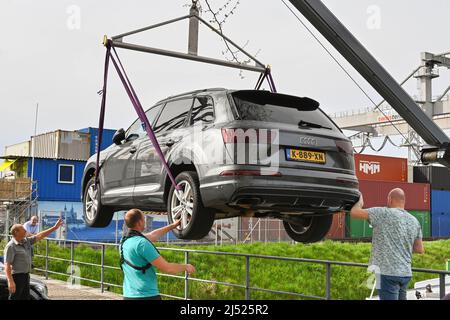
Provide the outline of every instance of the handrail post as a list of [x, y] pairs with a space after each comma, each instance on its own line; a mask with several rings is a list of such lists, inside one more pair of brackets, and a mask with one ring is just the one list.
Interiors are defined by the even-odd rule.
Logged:
[[[189, 275], [187, 271], [185, 271], [185, 300], [188, 300], [189, 288]], [[187, 251], [185, 251], [185, 264], [188, 264], [189, 262], [189, 252]]]
[[331, 265], [328, 261], [326, 264], [326, 293], [325, 298], [326, 300], [330, 300], [331, 298]]
[[249, 300], [251, 299], [250, 296], [250, 257], [248, 256], [246, 256], [246, 270], [245, 287], [245, 300]]
[[71, 251], [70, 253], [71, 259], [70, 272], [71, 284], [73, 287], [74, 283], [74, 251], [74, 244], [72, 241], [70, 244]]
[[102, 248], [101, 253], [101, 293], [104, 293], [104, 272], [105, 252], [105, 246], [103, 243], [101, 247]]
[[45, 263], [45, 279], [48, 280], [48, 265], [49, 259], [48, 260], [49, 255], [48, 257], [49, 251], [49, 241], [50, 240], [46, 239], [46, 246]]
[[445, 279], [446, 275], [444, 274], [440, 274], [439, 277], [439, 281], [440, 295], [440, 299], [442, 299], [446, 294], [446, 283]]

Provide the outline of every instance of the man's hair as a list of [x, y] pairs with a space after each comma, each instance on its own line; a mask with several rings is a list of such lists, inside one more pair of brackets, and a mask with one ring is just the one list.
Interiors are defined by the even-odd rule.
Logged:
[[15, 224], [11, 227], [10, 232], [10, 234], [13, 236], [15, 236], [17, 232], [17, 231], [21, 229], [21, 227], [24, 227], [20, 224]]
[[142, 220], [144, 216], [141, 210], [137, 209], [130, 209], [125, 215], [125, 223], [128, 228], [132, 228], [136, 227], [137, 223]]

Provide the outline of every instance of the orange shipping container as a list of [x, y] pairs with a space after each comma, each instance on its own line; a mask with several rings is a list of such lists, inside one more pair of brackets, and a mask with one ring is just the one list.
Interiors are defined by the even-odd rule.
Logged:
[[379, 156], [360, 154], [355, 154], [355, 167], [356, 175], [359, 180], [372, 180], [383, 181], [406, 182], [408, 181], [408, 170], [407, 159], [401, 158]]
[[337, 240], [344, 239], [345, 237], [345, 224], [346, 216], [345, 212], [341, 212], [333, 215], [333, 221], [330, 230], [326, 236], [327, 239], [333, 239]]

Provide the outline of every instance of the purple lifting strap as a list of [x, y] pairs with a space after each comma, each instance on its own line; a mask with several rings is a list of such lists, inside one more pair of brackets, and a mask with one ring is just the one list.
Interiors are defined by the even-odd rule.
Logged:
[[104, 116], [105, 116], [106, 100], [107, 85], [109, 65], [110, 53], [110, 47], [108, 44], [105, 58], [104, 71], [104, 82], [102, 92], [102, 98], [100, 115], [99, 120], [97, 143], [97, 151], [96, 166], [94, 182], [94, 188], [97, 188], [99, 174], [100, 162], [100, 150], [103, 136]]
[[[145, 130], [155, 149], [175, 189], [179, 191], [181, 187], [177, 185], [174, 177], [170, 169], [159, 144], [150, 123], [131, 83], [120, 60], [114, 47], [112, 47], [118, 62], [110, 52], [111, 45], [108, 41], [105, 62], [105, 79], [100, 120], [99, 130], [103, 129], [104, 113], [104, 108], [106, 97], [106, 82], [109, 59], [111, 59], [121, 81], [128, 95], [139, 118], [145, 127]], [[99, 153], [97, 155], [96, 184], [98, 180]], [[99, 132], [99, 137], [97, 143], [98, 150], [100, 150], [101, 137], [102, 133]]]

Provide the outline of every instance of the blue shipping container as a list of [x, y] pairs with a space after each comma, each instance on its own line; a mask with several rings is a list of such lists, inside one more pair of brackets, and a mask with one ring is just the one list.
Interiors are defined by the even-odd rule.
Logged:
[[[84, 161], [63, 160], [43, 159], [35, 159], [34, 164], [34, 175], [33, 179], [37, 182], [37, 191], [39, 200], [46, 201], [80, 201], [81, 197], [81, 182], [84, 169], [86, 162]], [[67, 174], [70, 181], [61, 181], [60, 173]], [[28, 176], [31, 177], [31, 158], [28, 161]], [[61, 171], [60, 165], [70, 171]]]
[[[89, 127], [90, 128], [84, 128], [76, 131], [78, 131], [84, 133], [89, 133], [90, 135], [90, 156], [94, 155], [97, 151], [98, 135], [99, 130], [97, 128], [93, 128]], [[112, 143], [112, 139], [116, 131], [117, 130], [109, 129], [103, 129], [102, 143], [100, 147], [101, 151], [105, 149], [110, 146], [113, 142]]]
[[432, 237], [450, 237], [450, 191], [432, 190], [431, 193], [431, 207]]

